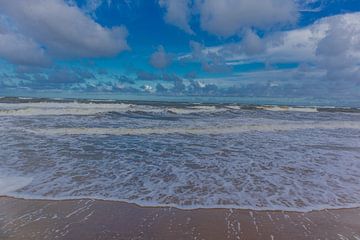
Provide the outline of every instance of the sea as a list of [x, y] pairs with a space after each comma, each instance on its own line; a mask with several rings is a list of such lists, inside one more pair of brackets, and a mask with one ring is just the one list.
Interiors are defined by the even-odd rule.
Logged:
[[243, 104], [168, 102], [21, 98], [3, 97], [0, 101], [0, 195], [29, 199], [50, 199], [57, 200], [89, 198], [133, 203], [143, 206], [165, 206], [186, 209], [209, 208], [230, 208], [259, 210], [308, 211], [326, 209], [360, 207], [360, 109], [355, 107], [260, 105]]

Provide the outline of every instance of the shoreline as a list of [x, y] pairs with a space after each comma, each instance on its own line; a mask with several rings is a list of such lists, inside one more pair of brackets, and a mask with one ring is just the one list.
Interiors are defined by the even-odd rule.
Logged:
[[240, 207], [235, 205], [221, 206], [223, 205], [207, 206], [199, 206], [195, 205], [190, 207], [182, 206], [174, 204], [156, 204], [158, 203], [151, 204], [141, 203], [137, 201], [134, 201], [122, 199], [94, 197], [66, 197], [62, 198], [42, 197], [32, 197], [22, 196], [0, 195], [0, 202], [2, 198], [18, 200], [31, 201], [43, 201], [50, 202], [55, 201], [59, 202], [78, 201], [87, 201], [87, 200], [103, 202], [110, 202], [117, 203], [134, 205], [141, 208], [171, 208], [183, 211], [206, 210], [236, 210], [245, 211], [268, 212], [295, 213], [310, 213], [326, 211], [339, 210], [360, 209], [360, 204], [349, 204], [349, 206], [341, 207], [331, 206], [327, 206], [315, 208], [305, 208], [302, 210], [295, 208], [280, 209], [272, 208], [260, 207], [256, 208], [248, 207]]
[[356, 208], [302, 212], [272, 211], [261, 211], [238, 209], [202, 209], [184, 210], [171, 207], [142, 207], [134, 204], [117, 201], [88, 199], [66, 200], [28, 200], [11, 197], [0, 196], [0, 240], [41, 239], [169, 239], [204, 239], [208, 240], [235, 239], [293, 239], [360, 239], [360, 208]]

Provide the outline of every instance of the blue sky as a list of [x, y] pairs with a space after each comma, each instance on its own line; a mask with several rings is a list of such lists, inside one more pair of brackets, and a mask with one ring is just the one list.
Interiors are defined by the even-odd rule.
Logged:
[[74, 96], [98, 95], [105, 96], [155, 96], [247, 97], [328, 99], [357, 101], [360, 97], [360, 1], [354, 0], [128, 0], [0, 0], [0, 95]]

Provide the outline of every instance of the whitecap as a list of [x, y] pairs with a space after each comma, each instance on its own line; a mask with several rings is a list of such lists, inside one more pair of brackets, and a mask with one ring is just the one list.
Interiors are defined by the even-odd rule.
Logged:
[[260, 110], [275, 111], [285, 111], [302, 112], [318, 112], [318, 109], [315, 107], [299, 107], [281, 106], [257, 106], [259, 107], [255, 107]]
[[55, 135], [144, 135], [157, 134], [161, 135], [168, 134], [191, 134], [204, 135], [213, 134], [217, 135], [222, 134], [231, 134], [258, 131], [261, 132], [290, 131], [308, 129], [324, 129], [328, 130], [337, 129], [360, 129], [360, 122], [349, 121], [315, 122], [296, 122], [284, 121], [279, 123], [259, 124], [245, 124], [238, 126], [210, 126], [187, 128], [186, 127], [170, 128], [98, 128], [94, 127], [90, 128], [49, 128], [27, 129], [26, 131], [36, 134]]

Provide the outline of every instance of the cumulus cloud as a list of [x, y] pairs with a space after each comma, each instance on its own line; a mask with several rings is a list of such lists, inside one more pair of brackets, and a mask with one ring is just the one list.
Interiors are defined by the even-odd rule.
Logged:
[[146, 85], [141, 86], [140, 88], [145, 92], [149, 93], [153, 93], [157, 90], [155, 89], [154, 88], [154, 87], [150, 85], [144, 84]]
[[316, 54], [318, 57], [318, 62], [320, 67], [326, 70], [326, 78], [332, 80], [347, 80], [360, 82], [360, 14], [346, 14], [346, 15], [329, 18], [325, 21], [329, 26], [329, 28], [325, 35], [318, 43], [316, 50]]
[[161, 7], [166, 9], [166, 10], [164, 18], [166, 22], [173, 25], [178, 27], [184, 31], [190, 34], [194, 34], [194, 33], [189, 24], [189, 23], [191, 16], [191, 10], [190, 8], [191, 4], [191, 0], [159, 0], [159, 4]]
[[267, 40], [267, 53], [261, 57], [275, 63], [280, 62], [295, 62], [309, 64], [316, 66], [318, 70], [325, 72], [324, 80], [350, 80], [360, 82], [360, 13], [352, 13], [323, 18], [311, 25], [304, 28], [290, 31], [275, 35]]
[[[317, 68], [317, 72], [321, 72], [325, 74], [323, 78], [330, 80], [344, 80], [346, 79], [360, 82], [360, 13], [353, 13], [322, 18], [309, 26], [302, 28], [288, 31], [272, 33], [263, 39], [258, 38], [254, 33], [249, 32], [239, 44], [229, 44], [205, 48], [206, 47], [195, 47], [190, 55], [195, 56], [207, 56], [211, 53], [216, 56], [221, 56], [226, 65], [240, 65], [245, 63], [258, 62], [263, 62], [267, 64], [290, 63], [297, 63], [303, 66], [309, 64]], [[299, 71], [304, 71], [304, 69], [299, 69]]]
[[197, 5], [200, 16], [200, 21], [202, 29], [214, 34], [227, 37], [236, 34], [240, 33], [243, 28], [259, 28], [264, 29], [278, 25], [293, 23], [297, 20], [297, 4], [292, 0], [221, 0], [223, 1], [215, 0], [197, 0]]
[[[191, 42], [191, 53], [179, 58], [185, 61], [197, 61], [202, 64], [204, 70], [209, 71], [207, 63], [211, 59], [219, 59], [213, 70], [221, 66], [233, 66], [261, 62], [267, 65], [271, 65], [275, 68], [270, 69], [266, 68], [262, 71], [255, 71], [247, 74], [235, 75], [228, 79], [223, 77], [219, 80], [205, 78], [205, 82], [209, 81], [222, 87], [217, 93], [226, 95], [265, 96], [307, 97], [311, 96], [332, 97], [336, 98], [343, 96], [354, 97], [359, 96], [360, 78], [360, 13], [351, 13], [322, 18], [309, 26], [288, 31], [270, 33], [261, 38], [254, 32], [248, 31], [244, 33], [242, 40], [238, 43], [208, 47], [196, 42]], [[283, 69], [278, 65], [292, 63], [290, 69]], [[226, 90], [224, 86], [234, 85]]]
[[157, 51], [152, 54], [150, 58], [150, 64], [154, 67], [159, 69], [163, 69], [169, 66], [172, 62], [172, 58], [171, 54], [167, 53], [164, 48], [164, 47], [160, 45], [157, 50]]
[[14, 64], [25, 65], [48, 66], [50, 63], [50, 59], [46, 55], [44, 50], [36, 43], [32, 40], [22, 35], [11, 32], [0, 32], [0, 57], [9, 62]]
[[213, 34], [220, 36], [227, 37], [240, 34], [244, 29], [253, 28], [266, 29], [295, 23], [298, 15], [298, 11], [307, 7], [309, 10], [314, 4], [312, 0], [311, 4], [309, 1], [304, 2], [292, 0], [203, 0], [159, 0], [159, 5], [166, 9], [165, 16], [165, 22], [176, 26], [188, 33], [194, 34], [189, 23], [192, 16], [199, 16], [201, 29]]
[[215, 84], [209, 84], [203, 83], [205, 82], [191, 80], [189, 85], [187, 88], [187, 90], [188, 94], [197, 95], [214, 95], [218, 94], [219, 89], [218, 88]]
[[218, 52], [214, 51], [207, 51], [207, 50], [204, 45], [194, 41], [190, 41], [191, 54], [181, 60], [186, 61], [197, 61], [201, 63], [202, 67], [203, 70], [210, 73], [221, 73], [228, 72], [232, 70], [232, 67], [226, 63], [224, 56]]
[[[110, 28], [103, 27], [87, 16], [76, 6], [67, 4], [64, 0], [16, 0], [12, 1], [4, 0], [0, 0], [0, 13], [8, 17], [18, 32], [35, 42], [38, 45], [43, 47], [50, 56], [58, 58], [73, 58], [114, 56], [124, 50], [129, 49], [126, 42], [127, 32], [125, 27], [121, 26]], [[19, 49], [18, 54], [24, 54]]]
[[262, 53], [265, 51], [266, 47], [264, 42], [257, 34], [250, 30], [246, 31], [246, 32], [242, 41], [241, 49], [245, 54], [249, 55], [253, 55]]
[[220, 55], [221, 55], [225, 58], [227, 58], [236, 55], [245, 56], [249, 57], [250, 56], [258, 55], [262, 54], [266, 52], [266, 40], [261, 38], [253, 31], [248, 29], [244, 31], [241, 42], [229, 44], [219, 48], [215, 51], [209, 51], [211, 52], [215, 52]]

